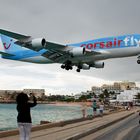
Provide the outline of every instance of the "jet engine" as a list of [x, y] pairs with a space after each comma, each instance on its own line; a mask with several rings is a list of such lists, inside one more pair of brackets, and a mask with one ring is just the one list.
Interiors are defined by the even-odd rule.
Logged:
[[83, 70], [87, 70], [91, 68], [90, 67], [89, 65], [84, 63], [83, 65], [82, 63], [82, 68]]
[[32, 47], [36, 50], [38, 50], [44, 47], [46, 42], [47, 41], [43, 38], [36, 38], [38, 39], [33, 39], [31, 42]]
[[78, 48], [73, 48], [70, 52], [70, 53], [73, 57], [76, 56], [80, 56], [85, 55], [85, 48], [81, 48], [77, 47]]
[[104, 68], [104, 62], [94, 62], [94, 63], [93, 67], [98, 68]]

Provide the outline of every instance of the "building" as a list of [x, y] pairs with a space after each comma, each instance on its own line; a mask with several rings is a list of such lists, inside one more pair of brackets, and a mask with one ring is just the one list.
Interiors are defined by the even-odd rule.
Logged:
[[0, 90], [0, 99], [7, 100], [5, 99], [10, 99], [14, 94], [16, 97], [17, 94], [22, 92], [22, 90]]
[[140, 89], [133, 89], [129, 90], [125, 90], [118, 95], [117, 96], [117, 100], [115, 101], [120, 102], [135, 102], [136, 95], [139, 93], [140, 93]]
[[91, 88], [92, 92], [93, 92], [97, 95], [101, 94], [103, 90], [101, 89], [103, 88], [94, 86]]
[[45, 94], [45, 90], [43, 89], [23, 89], [23, 92], [27, 94], [34, 93], [35, 96], [38, 97], [43, 97]]
[[87, 92], [82, 92], [78, 94], [74, 95], [74, 99], [79, 99], [81, 96], [85, 95], [85, 96], [93, 92], [91, 91], [85, 91]]
[[129, 89], [136, 88], [136, 86], [135, 82], [123, 81], [125, 82], [121, 82], [120, 84], [121, 90], [125, 90]]
[[15, 99], [17, 95], [17, 94], [23, 92], [27, 94], [34, 93], [36, 97], [40, 97], [40, 98], [44, 96], [45, 94], [45, 90], [43, 89], [25, 89], [21, 90], [0, 90], [0, 99], [5, 100], [13, 98], [13, 95]]
[[112, 84], [104, 84], [100, 87], [93, 86], [92, 89], [92, 91], [96, 94], [101, 94], [105, 89], [109, 91], [107, 92], [112, 92], [119, 93], [124, 90], [136, 88], [136, 86], [135, 82], [123, 81], [125, 82], [115, 82], [111, 85]]
[[121, 83], [117, 82], [114, 82], [114, 86], [113, 84], [115, 90], [119, 91], [123, 90], [121, 88]]
[[105, 89], [109, 91], [113, 91], [118, 92], [121, 90], [119, 85], [116, 83], [114, 84], [116, 85], [112, 84], [114, 85], [109, 85], [105, 84], [101, 86], [102, 90], [106, 90]]
[[119, 83], [115, 83], [112, 85], [104, 84], [100, 87], [93, 86], [92, 89], [93, 92], [97, 95], [101, 94], [101, 92], [102, 94], [104, 90], [108, 90], [106, 91], [111, 92], [120, 93], [122, 91], [121, 88], [120, 84]]

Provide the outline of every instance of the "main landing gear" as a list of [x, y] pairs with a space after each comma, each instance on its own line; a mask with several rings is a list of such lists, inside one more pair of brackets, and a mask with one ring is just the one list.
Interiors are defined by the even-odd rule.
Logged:
[[62, 69], [68, 70], [72, 70], [73, 69], [72, 64], [72, 62], [68, 60], [69, 61], [67, 61], [63, 64], [61, 66]]
[[[72, 62], [68, 60], [60, 66], [62, 67], [60, 68], [67, 70], [72, 70], [73, 69]], [[82, 68], [83, 67], [79, 65], [79, 67], [78, 65], [76, 71], [79, 72], [80, 72]]]
[[64, 64], [62, 65], [61, 66], [62, 69], [70, 70], [74, 69], [72, 68], [74, 67]]

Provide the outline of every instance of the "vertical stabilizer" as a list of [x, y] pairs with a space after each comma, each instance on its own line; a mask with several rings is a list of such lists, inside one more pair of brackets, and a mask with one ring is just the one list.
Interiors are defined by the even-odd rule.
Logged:
[[17, 40], [8, 36], [1, 34], [0, 37], [0, 43], [1, 41], [0, 46], [0, 51], [3, 52], [10, 54], [14, 54], [12, 53], [17, 52], [23, 49], [22, 47], [14, 43], [16, 40], [17, 42]]

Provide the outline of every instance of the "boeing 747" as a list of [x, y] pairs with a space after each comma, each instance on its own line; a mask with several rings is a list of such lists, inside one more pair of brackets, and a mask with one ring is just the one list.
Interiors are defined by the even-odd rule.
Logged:
[[74, 65], [75, 66], [77, 67], [77, 72], [80, 72], [81, 69], [86, 70], [88, 70], [93, 67], [96, 68], [104, 68], [104, 60], [114, 58], [119, 58], [126, 57], [137, 56], [137, 63], [140, 64], [140, 34], [134, 34], [111, 37], [104, 38], [91, 40], [78, 43], [70, 44], [63, 45], [47, 41], [45, 38], [34, 38], [30, 36], [23, 35], [9, 31], [4, 30], [0, 28], [0, 42], [1, 40], [0, 49], [0, 53], [2, 58], [7, 59], [22, 61], [42, 64], [55, 63], [59, 63], [61, 64], [61, 68], [67, 70], [72, 70]]

